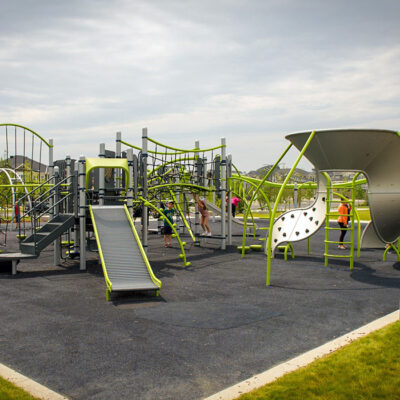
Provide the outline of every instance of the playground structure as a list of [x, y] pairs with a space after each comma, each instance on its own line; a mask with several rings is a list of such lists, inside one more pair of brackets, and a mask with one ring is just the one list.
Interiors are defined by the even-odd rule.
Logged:
[[[221, 139], [221, 145], [202, 150], [197, 140], [193, 149], [182, 149], [163, 144], [149, 137], [145, 127], [142, 132], [142, 143], [140, 147], [123, 140], [121, 133], [117, 132], [115, 152], [106, 148], [104, 143], [99, 144], [99, 158], [80, 157], [77, 163], [68, 156], [63, 160], [53, 161], [53, 140], [46, 141], [30, 129], [12, 124], [2, 124], [6, 129], [8, 161], [10, 145], [8, 141], [9, 129], [14, 130], [15, 161], [18, 153], [17, 131], [23, 132], [23, 158], [26, 159], [26, 131], [32, 135], [32, 152], [29, 171], [32, 179], [25, 181], [16, 172], [16, 162], [13, 173], [4, 167], [11, 179], [1, 186], [9, 191], [13, 211], [17, 204], [22, 210], [19, 223], [20, 253], [1, 253], [0, 260], [10, 261], [12, 274], [16, 273], [18, 260], [38, 257], [43, 249], [54, 242], [54, 264], [58, 266], [63, 256], [62, 244], [67, 244], [66, 257], [80, 257], [80, 270], [86, 270], [86, 255], [88, 239], [95, 237], [107, 287], [106, 294], [108, 300], [113, 292], [141, 290], [154, 290], [157, 294], [162, 284], [154, 275], [147, 256], [150, 212], [159, 221], [156, 233], [161, 234], [162, 220], [169, 224], [178, 243], [183, 266], [190, 266], [185, 249], [188, 242], [197, 246], [206, 246], [209, 240], [216, 242], [223, 251], [232, 244], [232, 223], [240, 225], [243, 229], [241, 252], [245, 255], [247, 238], [265, 230], [264, 246], [253, 245], [254, 249], [263, 249], [267, 257], [267, 273], [266, 284], [270, 285], [271, 263], [275, 251], [283, 246], [286, 257], [289, 250], [295, 255], [291, 243], [309, 238], [321, 228], [325, 227], [325, 266], [331, 258], [348, 258], [352, 270], [354, 261], [355, 234], [358, 238], [357, 256], [361, 248], [361, 227], [355, 203], [354, 187], [367, 183], [372, 220], [362, 235], [365, 246], [390, 244], [400, 260], [399, 248], [395, 244], [400, 234], [399, 213], [400, 191], [393, 177], [399, 169], [397, 157], [400, 143], [397, 132], [380, 130], [345, 130], [305, 132], [287, 136], [291, 143], [263, 179], [259, 180], [241, 175], [232, 162], [232, 155], [227, 155], [225, 139]], [[349, 254], [333, 254], [329, 247], [338, 243], [330, 237], [332, 232], [340, 229], [329, 224], [337, 206], [343, 199], [352, 205], [351, 219], [358, 222], [356, 231], [353, 223], [350, 229]], [[316, 189], [316, 197], [313, 204], [305, 208], [295, 208], [277, 216], [278, 206], [285, 189], [297, 190], [305, 186]], [[198, 205], [192, 202], [193, 193], [205, 195], [208, 209], [220, 217], [220, 231], [207, 238], [200, 236]], [[317, 183], [290, 184], [294, 171], [303, 155], [316, 167]], [[282, 183], [267, 180], [293, 145], [300, 150], [300, 154]], [[268, 210], [268, 226], [263, 228], [256, 223], [251, 207], [257, 199], [262, 199]], [[244, 205], [244, 221], [231, 217], [231, 199], [233, 195], [239, 197]], [[354, 171], [353, 181], [331, 184], [330, 173], [339, 170]], [[169, 198], [175, 202], [176, 220], [173, 224], [164, 215], [162, 206]], [[39, 171], [34, 170], [34, 139], [40, 140]], [[42, 172], [42, 143], [48, 147], [48, 168]], [[278, 191], [273, 207], [265, 191], [265, 187], [275, 187]], [[141, 214], [141, 235], [135, 230], [134, 216]], [[344, 188], [351, 196], [338, 192]], [[361, 172], [367, 179], [358, 179]]]

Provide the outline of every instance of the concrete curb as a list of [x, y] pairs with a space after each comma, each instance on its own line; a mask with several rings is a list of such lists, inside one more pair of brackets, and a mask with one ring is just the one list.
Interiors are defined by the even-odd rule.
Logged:
[[21, 374], [2, 364], [0, 364], [0, 376], [6, 380], [10, 382], [16, 386], [24, 390], [33, 396], [38, 398], [42, 400], [68, 400], [68, 398], [61, 395], [57, 393]]
[[204, 399], [205, 400], [231, 400], [235, 399], [244, 393], [246, 393], [272, 382], [277, 379], [288, 373], [296, 370], [309, 364], [317, 359], [333, 352], [357, 339], [358, 339], [399, 320], [400, 318], [400, 312], [398, 310], [368, 324], [312, 350], [281, 364], [230, 387]]

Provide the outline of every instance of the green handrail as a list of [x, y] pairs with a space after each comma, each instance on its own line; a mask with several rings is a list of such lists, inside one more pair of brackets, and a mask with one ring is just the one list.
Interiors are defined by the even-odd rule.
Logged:
[[[158, 152], [150, 150], [148, 150], [148, 153], [160, 155], [176, 155], [183, 154], [186, 152], [170, 152], [172, 153], [164, 152]], [[131, 144], [125, 141], [121, 140], [120, 139], [120, 143], [137, 150], [142, 152], [142, 148]]]
[[169, 184], [164, 184], [153, 186], [148, 188], [148, 191], [150, 191], [162, 188], [179, 187], [186, 187], [194, 189], [201, 191], [205, 191], [210, 192], [213, 190], [199, 185], [183, 183], [171, 183]]
[[[308, 188], [313, 189], [317, 189], [317, 182], [305, 182], [297, 185], [298, 190]], [[333, 184], [333, 188], [352, 188], [352, 183], [350, 180], [349, 182], [337, 183]], [[242, 176], [242, 178], [249, 182], [253, 182], [258, 185], [260, 183], [261, 179], [246, 176]], [[265, 181], [264, 184], [269, 187], [273, 187], [280, 188], [282, 183], [277, 182]], [[362, 178], [355, 182], [355, 186], [358, 186], [367, 183], [367, 178]], [[285, 187], [289, 189], [294, 188], [294, 184], [288, 183]], [[235, 175], [232, 176], [235, 177]]]
[[160, 288], [161, 288], [162, 284], [160, 280], [155, 276], [153, 271], [151, 267], [146, 253], [144, 249], [140, 239], [133, 221], [130, 215], [128, 208], [126, 204], [124, 204], [124, 209], [132, 230], [140, 251], [145, 263], [150, 276], [152, 281]]
[[173, 231], [178, 242], [181, 250], [181, 253], [179, 257], [183, 259], [184, 266], [186, 267], [191, 265], [191, 263], [187, 261], [184, 246], [187, 243], [182, 242], [178, 233], [176, 230], [175, 226], [170, 221], [163, 212], [163, 211], [158, 208], [148, 201], [146, 200], [141, 196], [139, 196], [139, 199], [143, 202], [144, 206], [149, 207], [153, 209], [159, 213], [162, 217], [162, 219], [166, 221]]
[[91, 205], [89, 205], [89, 211], [91, 216], [93, 228], [97, 243], [98, 243], [98, 250], [102, 266], [107, 288], [106, 292], [106, 296], [107, 302], [110, 298], [110, 294], [112, 290], [112, 283], [109, 278], [105, 263], [105, 261], [101, 246], [101, 244], [98, 232], [96, 223]]
[[[247, 220], [250, 208], [254, 200], [256, 194], [264, 183], [272, 173], [279, 163], [287, 153], [290, 149], [292, 146], [292, 144], [289, 144], [273, 166], [267, 173], [264, 177], [260, 182], [252, 196], [249, 202], [249, 207], [246, 211], [244, 217], [243, 235], [242, 242], [242, 258], [244, 258], [246, 242], [246, 236]], [[273, 221], [273, 219], [271, 219], [272, 215], [270, 207], [269, 206], [270, 222], [270, 227], [271, 225], [271, 221]], [[278, 200], [275, 201], [275, 206], [277, 205], [277, 201], [280, 201]]]
[[184, 153], [191, 153], [189, 152], [197, 153], [211, 151], [216, 150], [222, 148], [227, 146], [225, 145], [220, 145], [212, 148], [204, 149], [195, 149], [197, 148], [191, 149], [183, 149], [177, 148], [163, 144], [153, 139], [148, 137], [147, 140], [159, 146], [161, 146], [168, 149]]
[[181, 217], [183, 222], [189, 233], [194, 243], [195, 241], [196, 243], [196, 239], [187, 221], [183, 211], [176, 199], [176, 197], [172, 190], [173, 189], [169, 189], [170, 194], [173, 200], [177, 207], [177, 209]]

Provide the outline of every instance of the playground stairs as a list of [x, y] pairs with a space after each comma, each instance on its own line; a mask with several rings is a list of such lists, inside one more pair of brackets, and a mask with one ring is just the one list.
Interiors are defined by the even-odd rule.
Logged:
[[44, 225], [37, 231], [20, 243], [20, 249], [22, 253], [38, 256], [42, 250], [61, 236], [64, 232], [73, 227], [75, 220], [74, 214], [59, 214]]

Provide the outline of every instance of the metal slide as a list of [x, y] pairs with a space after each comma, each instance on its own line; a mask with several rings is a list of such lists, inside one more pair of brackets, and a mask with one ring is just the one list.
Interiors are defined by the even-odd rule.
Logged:
[[155, 277], [143, 248], [140, 240], [126, 206], [89, 206], [99, 252], [107, 287], [106, 297], [109, 301], [111, 292], [125, 291], [154, 290], [158, 291], [161, 286], [161, 282]]
[[[207, 209], [211, 210], [216, 213], [216, 214], [221, 215], [221, 209], [213, 203], [208, 201], [209, 200], [205, 200], [205, 203], [207, 207]], [[231, 218], [232, 222], [242, 226], [244, 225], [244, 221], [242, 221], [236, 218], [232, 217]], [[227, 214], [227, 218], [229, 217]], [[256, 227], [257, 229], [257, 224]]]

